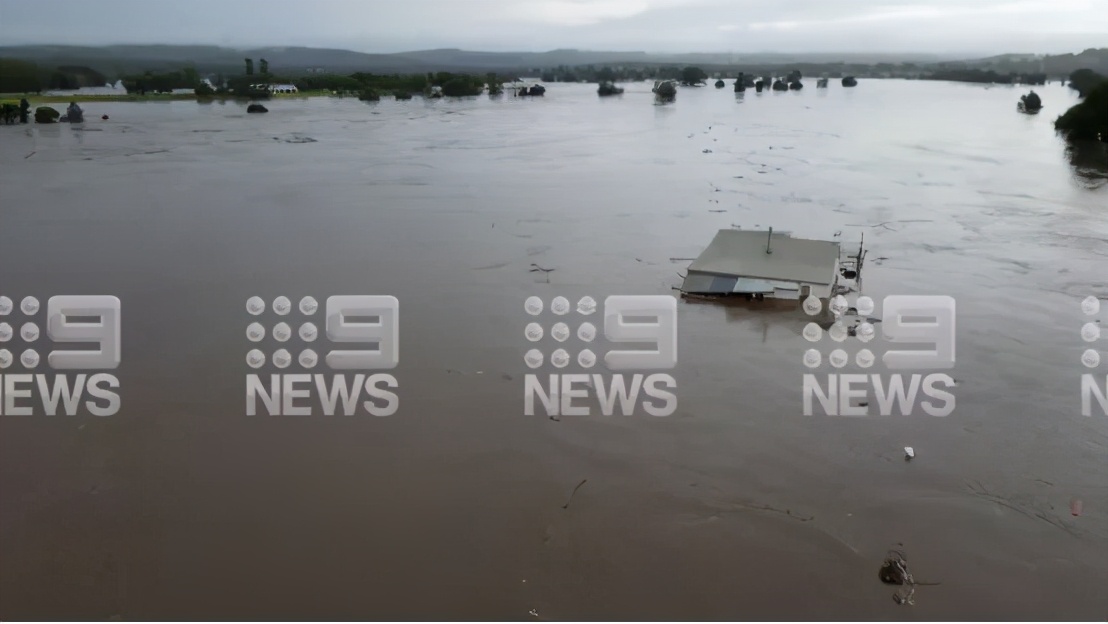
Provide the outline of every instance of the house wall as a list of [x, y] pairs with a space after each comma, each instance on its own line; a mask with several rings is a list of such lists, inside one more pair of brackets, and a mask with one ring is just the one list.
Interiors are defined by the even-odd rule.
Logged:
[[711, 294], [730, 294], [761, 293], [769, 297], [788, 299], [799, 299], [804, 288], [808, 287], [813, 295], [822, 298], [830, 298], [833, 287], [833, 281], [824, 284], [804, 282], [789, 282], [778, 280], [767, 280], [742, 278], [731, 275], [722, 275], [693, 271], [688, 274], [683, 286], [689, 292]]

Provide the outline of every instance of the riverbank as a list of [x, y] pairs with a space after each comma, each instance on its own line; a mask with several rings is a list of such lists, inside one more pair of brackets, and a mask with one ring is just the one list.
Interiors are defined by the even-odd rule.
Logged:
[[[84, 102], [140, 102], [204, 100], [204, 101], [217, 100], [250, 99], [227, 96], [199, 96], [190, 93], [168, 94], [67, 94], [50, 95], [30, 94], [0, 94], [0, 100], [13, 100], [18, 101], [25, 97], [32, 106], [55, 103]], [[269, 99], [286, 99], [329, 96], [334, 95], [326, 90], [301, 91], [294, 94], [272, 94]]]

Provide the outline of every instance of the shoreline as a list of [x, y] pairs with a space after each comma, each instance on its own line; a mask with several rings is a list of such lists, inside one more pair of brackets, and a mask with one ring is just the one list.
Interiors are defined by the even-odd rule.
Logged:
[[13, 100], [17, 102], [25, 97], [31, 105], [39, 105], [56, 103], [83, 102], [121, 102], [196, 101], [229, 100], [256, 101], [333, 96], [330, 92], [322, 91], [311, 91], [292, 94], [283, 94], [273, 95], [263, 100], [247, 97], [225, 96], [199, 96], [195, 94], [80, 94], [58, 95], [16, 94], [6, 93], [0, 95], [0, 100]]

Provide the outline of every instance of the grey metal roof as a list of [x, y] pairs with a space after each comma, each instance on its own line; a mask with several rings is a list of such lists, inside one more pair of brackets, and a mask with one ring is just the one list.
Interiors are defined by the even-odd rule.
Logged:
[[[712, 242], [689, 267], [689, 277], [696, 273], [820, 284], [829, 284], [834, 281], [837, 262], [840, 256], [840, 247], [838, 242], [794, 238], [774, 232], [771, 239], [768, 231], [750, 231], [726, 229], [718, 232]], [[766, 254], [767, 244], [769, 240], [772, 253]]]

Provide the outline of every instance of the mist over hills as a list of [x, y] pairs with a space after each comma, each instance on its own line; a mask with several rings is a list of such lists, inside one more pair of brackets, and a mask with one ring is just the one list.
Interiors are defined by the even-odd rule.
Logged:
[[298, 47], [271, 47], [242, 49], [205, 45], [119, 45], [98, 46], [26, 45], [22, 46], [0, 46], [0, 57], [28, 61], [43, 66], [86, 66], [112, 78], [137, 72], [176, 70], [188, 65], [203, 73], [241, 73], [244, 58], [266, 59], [274, 70], [286, 74], [320, 71], [335, 73], [368, 72], [372, 73], [485, 72], [518, 73], [536, 69], [593, 65], [699, 65], [711, 71], [740, 66], [763, 68], [796, 65], [896, 65], [907, 63], [922, 66], [959, 62], [971, 67], [992, 67], [1000, 71], [1022, 71], [1036, 69], [1054, 74], [1067, 74], [1075, 69], [1086, 67], [1108, 75], [1108, 48], [1061, 55], [1008, 54], [982, 59], [963, 59], [941, 54], [825, 53], [709, 53], [655, 54], [646, 52], [597, 51], [566, 49], [543, 52], [487, 52], [456, 49], [439, 49], [383, 54], [364, 53], [341, 49]]

